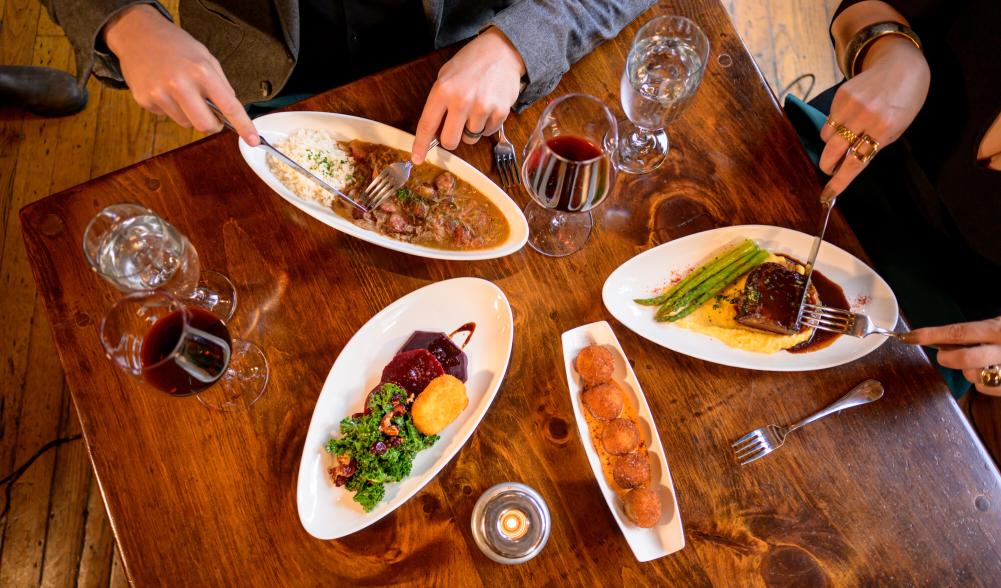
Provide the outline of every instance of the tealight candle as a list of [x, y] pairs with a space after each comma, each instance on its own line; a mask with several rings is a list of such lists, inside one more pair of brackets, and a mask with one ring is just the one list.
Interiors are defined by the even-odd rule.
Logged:
[[550, 515], [544, 499], [534, 489], [519, 483], [503, 483], [490, 488], [478, 500], [474, 507], [471, 522], [474, 539], [481, 551], [491, 559], [500, 563], [511, 564], [524, 562], [538, 554], [548, 540], [550, 529]]

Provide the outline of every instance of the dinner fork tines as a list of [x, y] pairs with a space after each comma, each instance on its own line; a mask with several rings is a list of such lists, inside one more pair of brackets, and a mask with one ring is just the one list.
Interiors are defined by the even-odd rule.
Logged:
[[785, 440], [790, 433], [808, 424], [832, 414], [848, 408], [873, 402], [882, 397], [884, 392], [882, 384], [875, 380], [866, 380], [852, 389], [838, 400], [817, 412], [789, 426], [769, 425], [750, 432], [733, 443], [732, 447], [739, 463], [745, 465], [770, 453], [783, 445]]
[[517, 158], [515, 149], [513, 145], [506, 137], [503, 124], [499, 127], [498, 134], [498, 141], [494, 147], [494, 161], [501, 181], [501, 185], [505, 188], [510, 188], [520, 184], [520, 177]]
[[907, 332], [897, 332], [893, 330], [877, 326], [867, 315], [846, 310], [809, 304], [804, 304], [801, 319], [806, 325], [818, 329], [848, 335], [853, 337], [862, 338], [872, 334], [880, 334], [897, 338], [901, 337]]
[[[361, 203], [366, 209], [371, 210], [376, 208], [389, 197], [402, 188], [409, 179], [413, 163], [409, 160], [394, 163], [387, 166], [372, 181], [365, 190], [361, 199]], [[430, 143], [427, 152], [439, 145], [439, 141], [436, 137]]]

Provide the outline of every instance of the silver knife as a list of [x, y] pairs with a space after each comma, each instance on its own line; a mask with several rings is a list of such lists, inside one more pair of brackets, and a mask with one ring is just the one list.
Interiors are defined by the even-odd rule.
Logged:
[[[293, 160], [293, 159], [272, 146], [263, 136], [259, 135], [261, 147], [308, 179], [312, 181], [325, 190], [344, 200], [360, 210], [367, 213], [369, 210], [339, 190], [330, 185], [314, 174]], [[214, 103], [206, 99], [206, 103], [225, 127], [238, 134], [236, 130]]]
[[825, 186], [820, 195], [820, 201], [824, 209], [820, 225], [812, 245], [811, 251], [805, 265], [805, 274], [806, 278], [802, 295], [800, 301], [797, 315], [796, 326], [798, 329], [802, 317], [804, 305], [808, 296], [810, 282], [819, 251], [828, 223], [831, 212], [835, 204], [838, 195], [830, 187]]

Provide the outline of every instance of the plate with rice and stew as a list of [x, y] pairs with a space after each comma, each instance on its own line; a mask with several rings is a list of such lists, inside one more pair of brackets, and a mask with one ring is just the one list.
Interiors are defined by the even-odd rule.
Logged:
[[[422, 257], [459, 260], [477, 260], [501, 257], [519, 251], [528, 239], [527, 223], [518, 205], [499, 187], [484, 174], [457, 156], [441, 148], [432, 149], [424, 164], [414, 167], [407, 184], [374, 210], [364, 213], [332, 195], [261, 149], [250, 147], [241, 139], [239, 143], [241, 153], [252, 170], [280, 196], [310, 216], [342, 232], [386, 248]], [[409, 160], [414, 135], [375, 121], [342, 114], [319, 112], [283, 112], [263, 116], [254, 120], [259, 133], [278, 149], [334, 187], [358, 200], [371, 181], [389, 164]]]

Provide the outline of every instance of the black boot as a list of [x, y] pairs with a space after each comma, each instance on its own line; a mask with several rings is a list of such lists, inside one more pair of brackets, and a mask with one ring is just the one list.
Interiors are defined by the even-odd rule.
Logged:
[[0, 105], [20, 107], [30, 112], [43, 116], [63, 116], [79, 112], [87, 105], [87, 89], [78, 85], [74, 77], [66, 72], [50, 68], [33, 66], [0, 66]]

